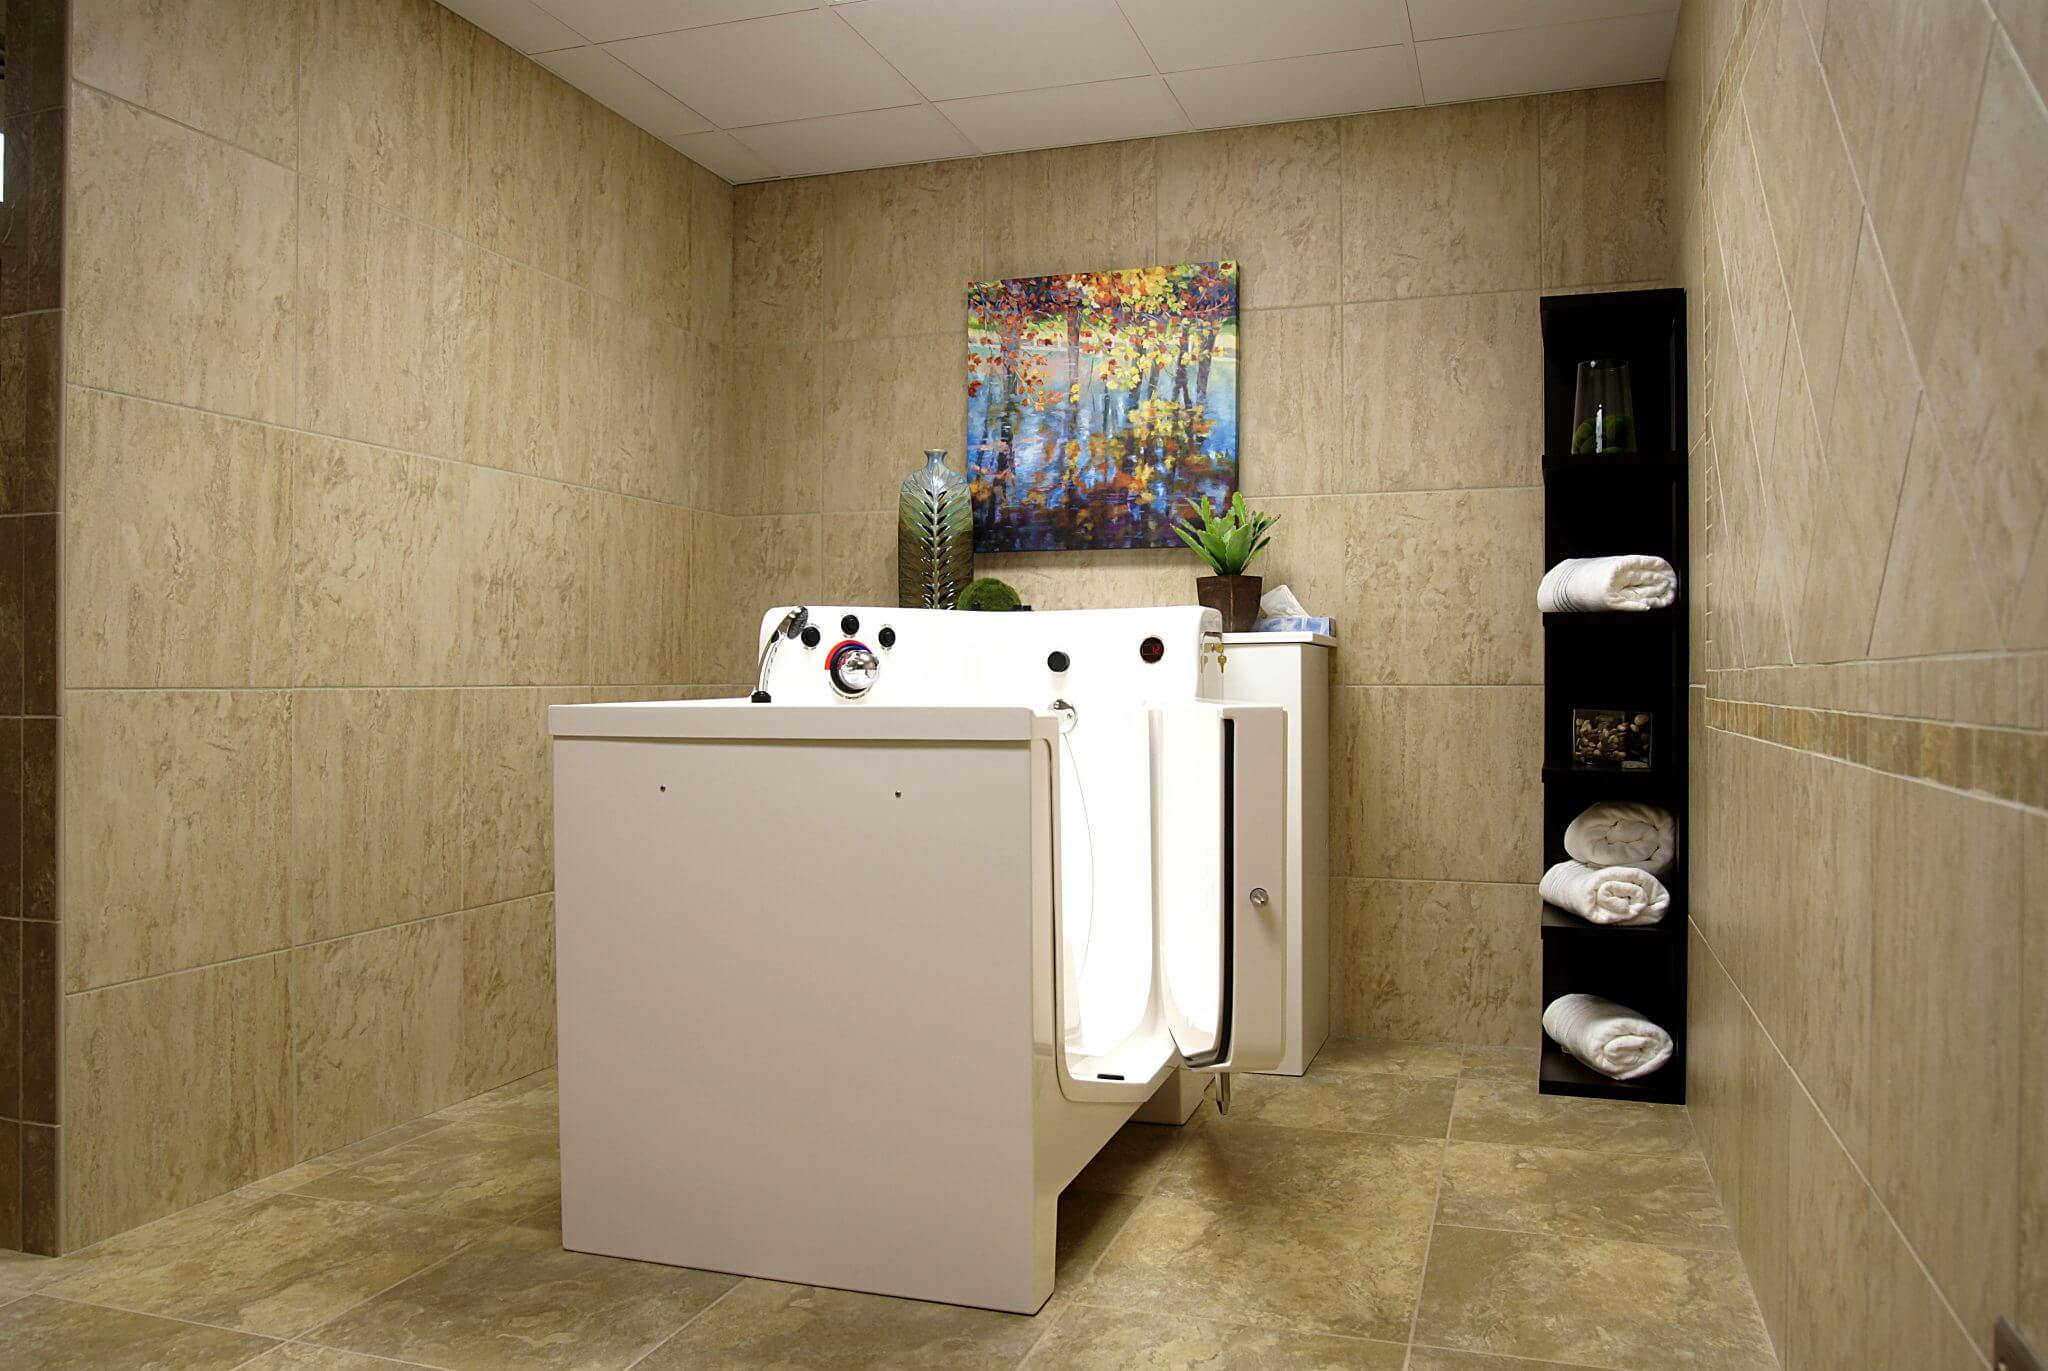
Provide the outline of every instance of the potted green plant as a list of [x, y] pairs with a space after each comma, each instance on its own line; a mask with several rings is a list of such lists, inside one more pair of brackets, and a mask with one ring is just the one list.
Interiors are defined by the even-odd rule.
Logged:
[[1206, 496], [1190, 508], [1193, 516], [1173, 526], [1176, 534], [1208, 564], [1215, 574], [1196, 578], [1197, 600], [1202, 606], [1218, 610], [1226, 632], [1248, 632], [1256, 621], [1262, 586], [1262, 578], [1245, 574], [1245, 569], [1270, 541], [1269, 530], [1280, 516], [1248, 511], [1240, 493], [1234, 493], [1221, 514], [1211, 508]]
[[1022, 608], [1021, 598], [1014, 588], [998, 578], [984, 577], [972, 580], [962, 591], [956, 601], [955, 608], [966, 611], [1014, 611]]

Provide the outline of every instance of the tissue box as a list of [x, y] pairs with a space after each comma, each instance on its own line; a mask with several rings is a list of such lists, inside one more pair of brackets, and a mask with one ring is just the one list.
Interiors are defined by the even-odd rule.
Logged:
[[1313, 632], [1334, 636], [1334, 628], [1331, 618], [1324, 616], [1301, 616], [1260, 618], [1255, 621], [1253, 632]]

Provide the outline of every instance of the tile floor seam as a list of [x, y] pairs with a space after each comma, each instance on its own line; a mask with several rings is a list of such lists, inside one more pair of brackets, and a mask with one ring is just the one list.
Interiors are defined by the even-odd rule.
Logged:
[[1427, 1282], [1429, 1261], [1442, 1202], [1443, 1179], [1447, 1165], [1447, 1155], [1450, 1142], [1446, 1121], [1447, 1134], [1440, 1144], [1435, 1188], [1433, 1193], [1429, 1224], [1426, 1229], [1422, 1254], [1411, 1308], [1408, 1332], [1405, 1342], [1408, 1352], [1404, 1357], [1404, 1366], [1411, 1359], [1423, 1296]]
[[749, 1282], [753, 1277], [740, 1276], [735, 1279], [732, 1285], [686, 1319], [676, 1328], [657, 1340], [630, 1362], [621, 1367], [619, 1371], [631, 1371], [680, 1336], [692, 1325]]
[[293, 1340], [287, 1335], [260, 1332], [233, 1324], [211, 1322], [186, 1316], [136, 1308], [126, 1305], [96, 1300], [89, 1300], [39, 1290], [25, 1293], [24, 1298], [34, 1296], [69, 1305], [106, 1310], [138, 1317], [161, 1320], [215, 1331], [228, 1332], [250, 1337], [268, 1339], [274, 1345]]
[[[440, 1257], [375, 1290], [363, 1299], [340, 1309], [289, 1337], [288, 1341], [314, 1343], [313, 1335], [324, 1328], [332, 1325], [351, 1313], [416, 1278], [443, 1266], [475, 1244], [492, 1235], [490, 1231], [465, 1239]], [[352, 1353], [355, 1349], [329, 1344], [313, 1344]]]
[[1536, 1237], [1572, 1241], [1609, 1243], [1702, 1255], [1726, 1257], [1740, 1257], [1734, 1248], [1713, 1248], [1584, 1234], [1552, 1232], [1538, 1229], [1519, 1229], [1439, 1220], [1434, 1226], [1477, 1232], [1493, 1233], [1519, 1237]]

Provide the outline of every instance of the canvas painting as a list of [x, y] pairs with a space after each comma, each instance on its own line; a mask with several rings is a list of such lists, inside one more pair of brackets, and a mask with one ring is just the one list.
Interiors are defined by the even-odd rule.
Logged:
[[1237, 266], [1219, 262], [982, 282], [970, 287], [968, 314], [967, 439], [976, 552], [1179, 547], [1171, 526], [1201, 496], [1220, 503], [1237, 489]]

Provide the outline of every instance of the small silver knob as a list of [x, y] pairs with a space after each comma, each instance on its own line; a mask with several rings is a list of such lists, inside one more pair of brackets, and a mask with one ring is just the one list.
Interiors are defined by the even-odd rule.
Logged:
[[1269, 903], [1269, 895], [1265, 887], [1253, 887], [1249, 893], [1249, 898], [1252, 905], [1259, 908], [1265, 908]]

